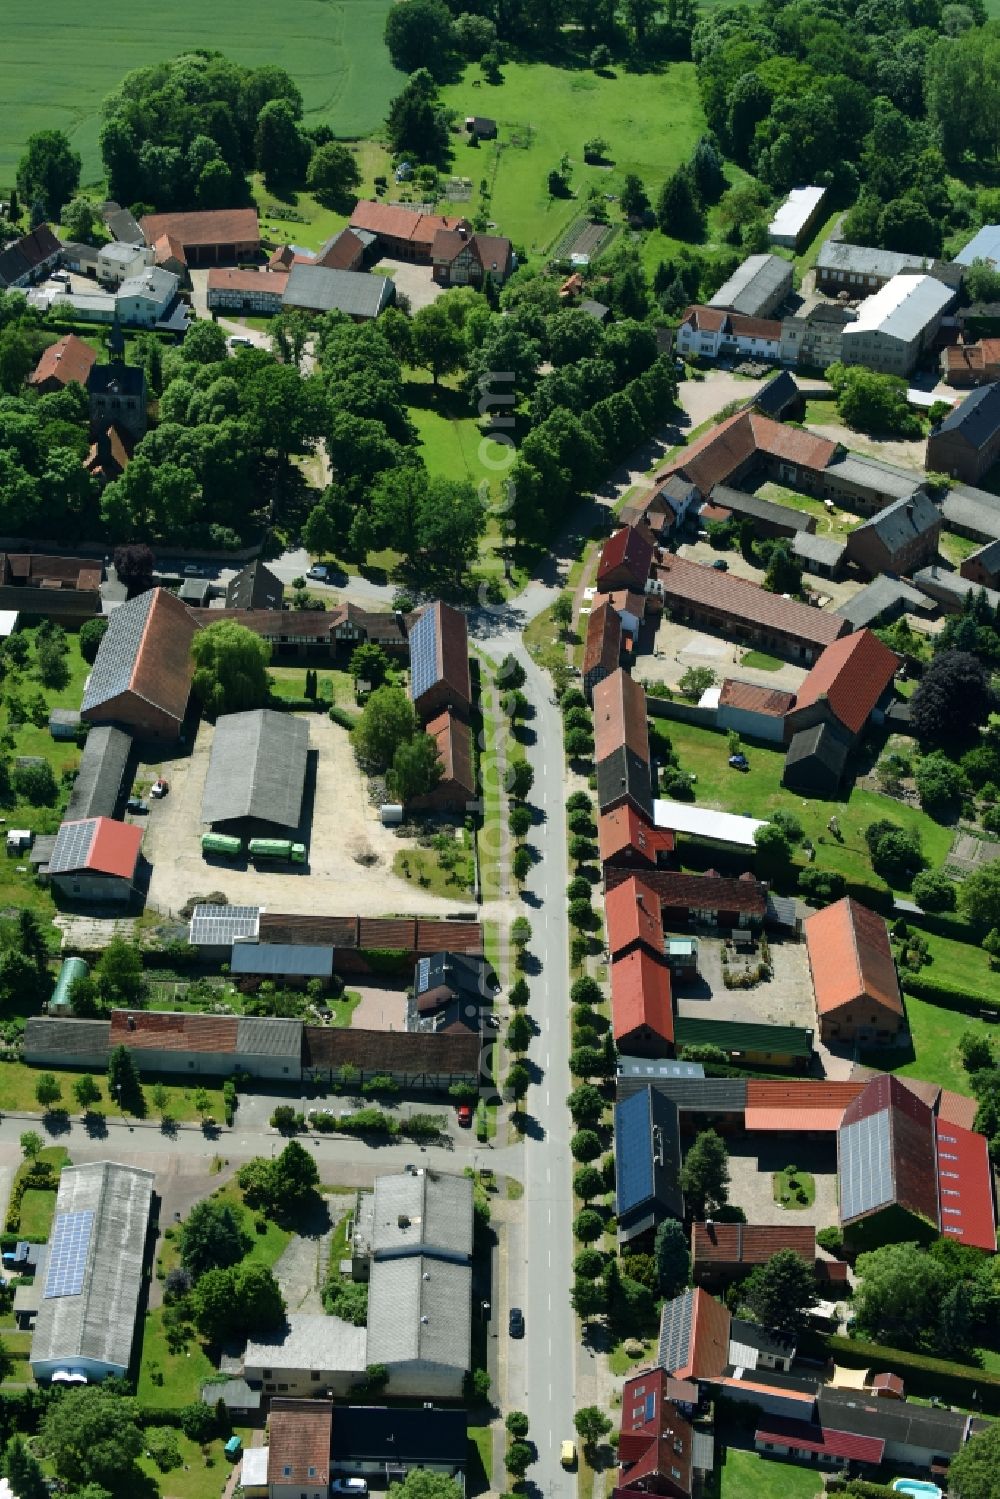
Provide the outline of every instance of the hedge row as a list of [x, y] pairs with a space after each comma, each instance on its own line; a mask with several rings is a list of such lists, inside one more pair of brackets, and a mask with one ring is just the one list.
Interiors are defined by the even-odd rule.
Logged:
[[911, 1393], [928, 1397], [933, 1395], [965, 1407], [972, 1407], [974, 1394], [977, 1405], [993, 1414], [1000, 1413], [1000, 1376], [974, 1367], [870, 1342], [830, 1334], [825, 1340], [828, 1352], [836, 1361], [859, 1367], [875, 1368], [880, 1372], [895, 1372], [903, 1378]]
[[1000, 1006], [1000, 1001], [994, 996], [971, 994], [966, 991], [921, 974], [913, 975], [903, 973], [901, 982], [904, 992], [917, 998], [953, 1010], [975, 1014], [985, 1011], [996, 1011]]

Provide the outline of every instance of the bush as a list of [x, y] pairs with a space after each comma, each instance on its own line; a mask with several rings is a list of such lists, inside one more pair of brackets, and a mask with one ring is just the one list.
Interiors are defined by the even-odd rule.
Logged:
[[271, 1126], [282, 1132], [291, 1132], [295, 1130], [297, 1117], [296, 1111], [292, 1105], [280, 1105], [273, 1110], [270, 1120]]
[[912, 887], [913, 900], [924, 910], [933, 913], [954, 910], [956, 906], [957, 892], [955, 883], [940, 871], [925, 870], [914, 876]]
[[998, 1003], [996, 996], [977, 993], [973, 994], [938, 980], [904, 971], [900, 976], [901, 985], [905, 993], [952, 1010], [973, 1014], [983, 1011], [995, 1011]]
[[839, 1254], [843, 1247], [843, 1236], [840, 1228], [835, 1225], [830, 1225], [819, 1230], [816, 1235], [817, 1244], [827, 1252], [833, 1254]]

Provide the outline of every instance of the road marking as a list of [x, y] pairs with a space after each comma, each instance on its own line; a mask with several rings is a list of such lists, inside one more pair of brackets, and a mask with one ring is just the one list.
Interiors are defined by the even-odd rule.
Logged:
[[550, 1091], [546, 1089], [546, 1096], [545, 1094], [546, 1102], [546, 1106], [550, 1106]]
[[551, 1313], [552, 1307], [552, 1297], [550, 1292], [548, 1295], [548, 1309]]
[[547, 1183], [551, 1183], [551, 1168], [547, 1166], [546, 1171], [546, 1179]]

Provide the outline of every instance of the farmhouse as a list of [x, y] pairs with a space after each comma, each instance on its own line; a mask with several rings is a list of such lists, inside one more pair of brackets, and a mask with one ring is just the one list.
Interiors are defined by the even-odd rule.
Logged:
[[260, 1078], [298, 1080], [301, 1074], [302, 1027], [298, 1021], [273, 1017], [225, 1016], [188, 1012], [112, 1010], [110, 1047], [124, 1046], [133, 1054], [142, 1072], [227, 1076], [240, 1070]]
[[413, 809], [447, 811], [464, 815], [476, 798], [476, 787], [472, 731], [468, 724], [448, 709], [429, 720], [426, 726], [426, 733], [435, 740], [441, 768], [441, 777], [429, 791], [411, 800], [407, 805]]
[[817, 186], [806, 186], [792, 189], [773, 217], [768, 227], [768, 237], [771, 243], [795, 250], [805, 241], [820, 218], [827, 195], [827, 188]]
[[977, 585], [994, 591], [1000, 589], [1000, 539], [987, 543], [965, 558], [960, 566], [960, 576]]
[[858, 364], [880, 372], [902, 376], [908, 375], [928, 348], [954, 295], [951, 289], [931, 275], [899, 274], [862, 303], [857, 319], [843, 329], [841, 344], [843, 363]]
[[613, 961], [610, 968], [612, 1028], [617, 1050], [627, 1055], [668, 1057], [674, 1054], [674, 1033], [670, 973], [663, 958], [661, 941], [659, 958], [640, 946]]
[[809, 662], [848, 628], [845, 620], [794, 600], [767, 592], [754, 583], [672, 555], [665, 555], [655, 567], [655, 590], [675, 620], [719, 633], [727, 638]]
[[283, 610], [284, 584], [260, 559], [254, 559], [231, 579], [226, 588], [226, 608], [233, 610]]
[[599, 765], [610, 756], [624, 748], [648, 765], [650, 760], [650, 754], [645, 691], [628, 673], [619, 668], [596, 685], [593, 696], [595, 763]]
[[592, 697], [594, 686], [619, 668], [622, 655], [622, 622], [619, 614], [605, 597], [592, 609], [588, 618], [582, 672], [584, 691], [588, 698]]
[[333, 1315], [314, 1315], [293, 1311], [287, 1317], [284, 1327], [247, 1341], [242, 1360], [242, 1376], [254, 1388], [262, 1388], [266, 1396], [279, 1392], [294, 1397], [347, 1396], [355, 1382], [364, 1374], [366, 1363], [366, 1333], [364, 1327], [357, 1327]]
[[376, 237], [382, 253], [395, 258], [427, 264], [431, 262], [435, 237], [440, 231], [455, 232], [462, 227], [470, 234], [473, 228], [464, 218], [426, 214], [417, 209], [374, 201], [358, 201], [352, 214], [349, 226], [353, 232], [364, 231]]
[[699, 1287], [688, 1290], [664, 1304], [661, 1315], [657, 1363], [668, 1373], [681, 1380], [710, 1378], [721, 1375], [728, 1365], [731, 1315], [725, 1306]]
[[41, 394], [47, 394], [64, 388], [72, 382], [85, 386], [90, 372], [97, 359], [97, 354], [88, 344], [74, 334], [67, 334], [46, 348], [28, 379], [28, 383]]
[[927, 441], [926, 464], [929, 469], [948, 474], [967, 483], [975, 484], [992, 468], [1000, 455], [1000, 382], [982, 386], [970, 394], [931, 431]]
[[101, 586], [103, 566], [99, 559], [26, 553], [0, 553], [0, 610], [83, 622], [101, 611]]
[[119, 823], [104, 815], [76, 821], [65, 821], [60, 825], [47, 861], [39, 866], [39, 876], [46, 878], [64, 895], [73, 900], [123, 904], [129, 901], [135, 888], [143, 830], [135, 825]]
[[59, 241], [48, 224], [44, 222], [0, 252], [0, 291], [27, 287], [42, 279], [58, 265], [62, 248]]
[[202, 802], [202, 821], [218, 831], [250, 836], [299, 829], [309, 749], [309, 728], [306, 720], [268, 708], [220, 716], [216, 724]]
[[778, 1226], [696, 1221], [691, 1224], [691, 1240], [692, 1277], [697, 1285], [723, 1284], [741, 1277], [758, 1265], [767, 1263], [773, 1254], [782, 1250], [790, 1249], [812, 1268], [816, 1255], [815, 1228], [811, 1225], [788, 1224]]
[[643, 950], [657, 961], [662, 961], [664, 954], [663, 927], [660, 914], [660, 901], [656, 892], [642, 878], [623, 872], [623, 880], [606, 891], [605, 906], [608, 951], [613, 965], [631, 953]]
[[597, 590], [605, 594], [620, 589], [634, 589], [641, 593], [645, 591], [655, 553], [653, 543], [640, 527], [624, 527], [616, 532], [603, 545], [597, 573]]
[[106, 1161], [62, 1168], [41, 1295], [30, 1351], [31, 1374], [40, 1382], [98, 1382], [109, 1376], [125, 1377], [130, 1365], [155, 1179], [153, 1171]]
[[1000, 339], [981, 339], [975, 343], [951, 344], [942, 349], [941, 362], [942, 376], [946, 384], [955, 388], [970, 388], [1000, 379]]
[[212, 266], [232, 262], [256, 260], [261, 252], [257, 208], [234, 208], [204, 211], [152, 214], [142, 218], [140, 226], [147, 245], [153, 245], [165, 235], [180, 247], [187, 267]]
[[748, 256], [708, 302], [708, 308], [723, 309], [752, 318], [767, 318], [779, 307], [792, 290], [792, 264], [781, 257], [767, 254]]
[[779, 321], [727, 312], [718, 306], [688, 306], [675, 333], [676, 348], [679, 354], [712, 359], [730, 355], [776, 360], [780, 357], [781, 325]]
[[115, 298], [115, 315], [123, 324], [131, 326], [153, 327], [162, 321], [177, 298], [178, 288], [178, 278], [170, 272], [159, 267], [146, 267], [137, 274], [129, 277], [121, 282]]
[[157, 587], [119, 606], [110, 617], [108, 630], [102, 639], [83, 697], [81, 716], [90, 723], [112, 723], [127, 728], [141, 738], [173, 741], [178, 736], [185, 716], [193, 672], [189, 646], [199, 626], [190, 611], [171, 592]]
[[598, 821], [598, 837], [600, 860], [604, 869], [612, 865], [639, 870], [655, 868], [674, 848], [674, 836], [669, 830], [658, 828], [648, 821], [632, 806], [626, 803], [602, 814]]
[[899, 499], [856, 527], [846, 538], [846, 556], [871, 578], [888, 573], [909, 575], [936, 557], [943, 520], [940, 512], [925, 490], [919, 489], [909, 498]]
[[899, 665], [898, 657], [866, 628], [834, 642], [825, 649], [798, 690], [793, 707], [786, 713], [785, 732], [788, 738], [819, 723], [833, 723], [854, 743], [861, 737], [870, 720], [880, 722], [891, 698], [893, 681]]
[[257, 315], [271, 315], [280, 311], [288, 282], [288, 273], [281, 271], [245, 270], [230, 268], [213, 267], [207, 274], [207, 306], [210, 311], [232, 312]]
[[[643, 891], [646, 907], [650, 904], [649, 896], [654, 895], [662, 911], [668, 912], [667, 922], [672, 926], [743, 928], [762, 924], [767, 912], [767, 891], [749, 872], [737, 878], [722, 877], [714, 873], [692, 874], [669, 870], [648, 871], [636, 879], [626, 871], [611, 867], [606, 872], [606, 882], [610, 891], [628, 881]], [[662, 932], [656, 951], [663, 952]]]
[[815, 995], [820, 1037], [825, 1041], [883, 1040], [897, 1034], [903, 1022], [903, 1006], [885, 920], [850, 897], [846, 897], [806, 918], [804, 930]]
[[457, 229], [440, 229], [434, 236], [431, 253], [434, 282], [444, 286], [481, 286], [488, 281], [497, 286], [502, 285], [514, 268], [515, 260], [510, 240], [500, 236], [470, 232], [460, 225]]
[[395, 285], [391, 278], [375, 276], [367, 273], [333, 269], [311, 264], [294, 263], [288, 273], [287, 283], [282, 296], [282, 306], [322, 314], [334, 311], [344, 313], [357, 323], [376, 318], [395, 300]]
[[617, 1237], [619, 1245], [628, 1244], [637, 1249], [644, 1245], [652, 1247], [656, 1226], [667, 1218], [684, 1219], [684, 1204], [680, 1186], [681, 1150], [677, 1105], [648, 1086], [615, 1105], [614, 1125]]
[[465, 614], [444, 602], [435, 602], [425, 608], [410, 631], [410, 695], [417, 713], [425, 722], [446, 708], [466, 718], [470, 710], [472, 697], [468, 649], [468, 634]]
[[667, 1378], [661, 1370], [650, 1370], [639, 1379], [626, 1383], [622, 1399], [621, 1429], [618, 1441], [618, 1482], [613, 1492], [620, 1499], [631, 1499], [640, 1494], [654, 1493], [672, 1499], [689, 1499], [703, 1475], [703, 1470], [712, 1466], [711, 1437], [694, 1431], [664, 1391], [664, 1386], [676, 1387], [692, 1404], [697, 1402], [696, 1387]]
[[414, 967], [413, 990], [416, 1009], [420, 1015], [457, 1003], [472, 1005], [477, 1012], [485, 1006], [491, 1006], [499, 985], [493, 967], [483, 958], [470, 954], [443, 950], [418, 959]]
[[267, 1477], [268, 1499], [326, 1499], [329, 1487], [333, 1409], [332, 1402], [315, 1399], [292, 1399], [279, 1397], [270, 1402], [268, 1416]]
[[716, 484], [723, 483], [736, 487], [748, 476], [757, 474], [788, 486], [821, 495], [825, 493], [826, 470], [841, 451], [836, 444], [805, 430], [777, 422], [753, 409], [744, 409], [721, 422], [680, 453], [673, 461], [669, 472], [682, 475], [707, 498]]

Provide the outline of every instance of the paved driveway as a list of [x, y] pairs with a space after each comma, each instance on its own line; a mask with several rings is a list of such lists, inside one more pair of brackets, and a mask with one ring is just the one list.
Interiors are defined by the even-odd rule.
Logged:
[[352, 1017], [352, 1025], [358, 1029], [375, 1030], [405, 1030], [407, 1001], [404, 991], [388, 987], [357, 984], [351, 981], [347, 987], [363, 996]]
[[388, 257], [381, 256], [374, 270], [393, 278], [398, 292], [406, 294], [413, 312], [433, 303], [446, 289], [434, 282], [431, 267], [418, 265]]
[[[770, 943], [773, 977], [751, 989], [727, 989], [723, 984], [721, 963], [722, 939], [702, 937], [699, 941], [700, 982], [696, 985], [676, 987], [678, 1014], [687, 1018], [802, 1026], [815, 1029], [815, 1012], [812, 986], [804, 943]], [[758, 954], [753, 954], [750, 961], [756, 961]]]
[[[794, 1135], [769, 1137], [757, 1135], [752, 1143], [746, 1138], [726, 1139], [730, 1154], [730, 1201], [744, 1209], [748, 1222], [762, 1224], [804, 1223], [820, 1228], [838, 1223], [836, 1180], [836, 1135], [831, 1131], [827, 1140], [810, 1141]], [[814, 1204], [801, 1210], [785, 1209], [773, 1200], [772, 1174], [791, 1164], [810, 1173], [814, 1179], [816, 1192]]]
[[688, 667], [706, 666], [716, 672], [720, 684], [729, 675], [764, 686], [796, 692], [807, 675], [805, 668], [784, 662], [779, 669], [772, 671], [758, 669], [742, 664], [750, 649], [663, 618], [657, 630], [653, 654], [638, 657], [635, 674], [643, 681], [663, 682], [675, 689]]

